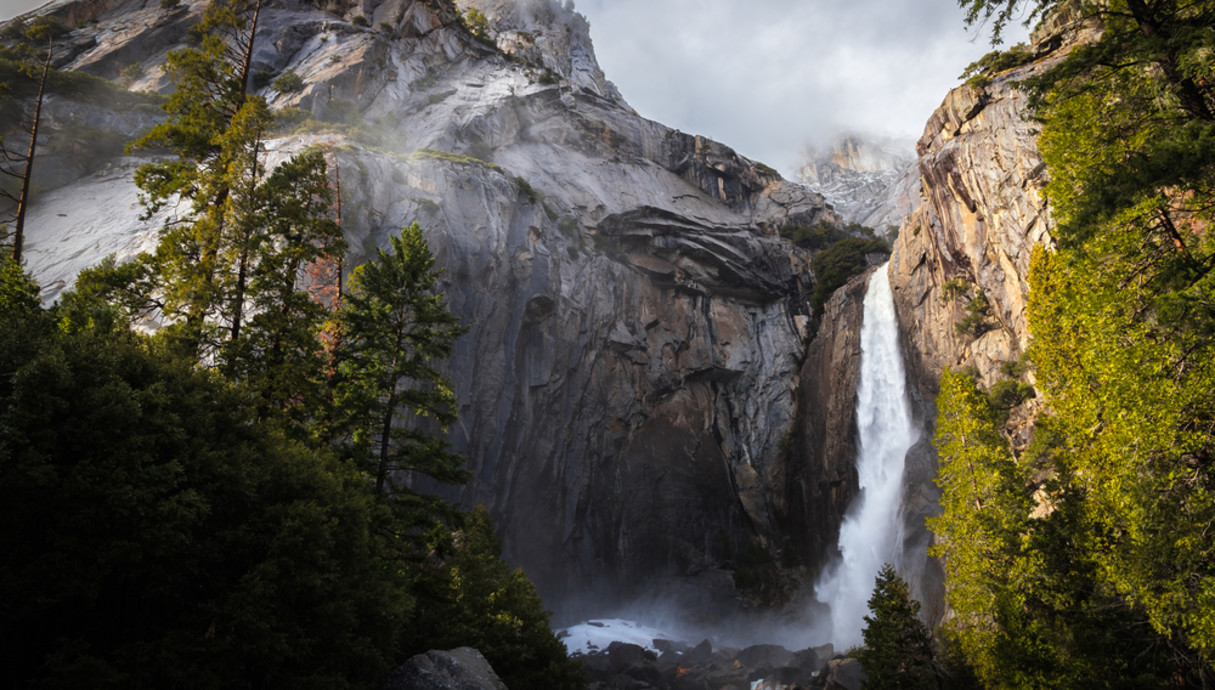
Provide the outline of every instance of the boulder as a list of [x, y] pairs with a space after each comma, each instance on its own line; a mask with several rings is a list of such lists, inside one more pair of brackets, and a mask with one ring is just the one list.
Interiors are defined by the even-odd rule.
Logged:
[[433, 650], [413, 657], [394, 672], [382, 686], [380, 690], [508, 690], [480, 651], [469, 647], [462, 647], [448, 651]]
[[861, 690], [866, 677], [860, 662], [856, 659], [846, 658], [830, 660], [827, 665], [826, 690]]

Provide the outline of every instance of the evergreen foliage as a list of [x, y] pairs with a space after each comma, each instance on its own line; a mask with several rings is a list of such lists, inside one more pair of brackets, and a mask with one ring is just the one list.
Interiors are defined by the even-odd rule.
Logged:
[[304, 81], [298, 74], [288, 69], [272, 81], [272, 88], [279, 93], [293, 93], [302, 90], [304, 86]]
[[849, 237], [835, 242], [816, 254], [812, 260], [811, 264], [816, 280], [811, 302], [816, 313], [821, 313], [826, 302], [837, 289], [847, 283], [850, 279], [863, 272], [869, 265], [866, 258], [869, 254], [882, 253], [889, 254], [889, 248], [883, 240]]
[[462, 483], [468, 479], [460, 457], [449, 452], [440, 436], [424, 428], [427, 421], [446, 426], [456, 419], [456, 400], [449, 381], [435, 367], [436, 360], [449, 358], [456, 339], [466, 331], [447, 310], [444, 295], [435, 289], [439, 276], [419, 226], [415, 223], [391, 239], [391, 251], [380, 250], [377, 261], [362, 265], [352, 274], [345, 306], [337, 316], [342, 345], [336, 389], [338, 428], [349, 434], [351, 455], [374, 479], [378, 493], [391, 489], [400, 502], [421, 503], [423, 512], [433, 513], [439, 506], [408, 489], [408, 473], [419, 473], [443, 483]]
[[398, 565], [390, 512], [372, 496], [361, 476], [323, 451], [306, 448], [271, 428], [253, 423], [250, 401], [231, 386], [129, 331], [111, 312], [42, 311], [33, 286], [8, 264], [0, 290], [0, 371], [6, 372], [0, 396], [0, 601], [6, 602], [0, 632], [10, 663], [5, 673], [14, 687], [370, 687], [397, 659], [400, 634], [412, 605], [406, 577]]
[[[1084, 490], [1074, 484], [1066, 466], [1054, 465], [1055, 476], [1039, 488], [1052, 498], [1052, 510], [1035, 518], [1031, 477], [1043, 467], [1016, 459], [999, 432], [1002, 417], [970, 377], [948, 371], [942, 378], [936, 439], [941, 461], [938, 482], [942, 489], [942, 514], [928, 522], [939, 540], [932, 552], [944, 560], [948, 586], [947, 601], [954, 614], [946, 630], [986, 688], [1145, 688], [1168, 686], [1171, 656], [1166, 640], [1147, 627], [1145, 618], [1102, 581], [1099, 567], [1089, 550], [1099, 539], [1088, 520]], [[1026, 453], [1026, 459], [1053, 461], [1056, 451], [1044, 455]]]
[[[1031, 261], [1029, 320], [1037, 385], [1050, 416], [1038, 419], [1035, 442], [1019, 459], [997, 448], [1000, 419], [991, 419], [991, 402], [1021, 397], [1011, 382], [994, 393], [986, 409], [952, 373], [943, 378], [938, 442], [944, 466], [973, 468], [972, 476], [990, 478], [1020, 472], [1004, 489], [1008, 505], [985, 523], [1000, 526], [1005, 538], [987, 547], [1001, 568], [986, 574], [968, 542], [992, 503], [952, 512], [974, 489], [957, 475], [943, 475], [946, 511], [934, 525], [946, 563], [959, 643], [987, 685], [1000, 687], [1117, 687], [1210, 686], [1215, 655], [1215, 555], [1207, 526], [1215, 523], [1213, 459], [1215, 454], [1215, 277], [1215, 248], [1208, 230], [1215, 211], [1215, 69], [1209, 55], [1215, 42], [1215, 2], [1160, 0], [1066, 3], [1075, 16], [1097, 19], [1104, 30], [1094, 43], [1077, 47], [1060, 63], [1026, 83], [1042, 127], [1039, 143], [1051, 177], [1046, 189], [1056, 223], [1057, 250], [1037, 249]], [[995, 35], [1024, 6], [1032, 18], [1064, 5], [1055, 0], [1033, 2], [962, 0], [971, 21], [990, 21]], [[1035, 490], [1040, 501], [1031, 518], [1019, 504]]]
[[872, 616], [864, 616], [866, 626], [862, 633], [865, 647], [858, 654], [866, 675], [863, 689], [877, 689], [935, 690], [941, 687], [940, 672], [936, 664], [931, 635], [926, 626], [918, 618], [920, 603], [911, 597], [907, 583], [898, 575], [890, 564], [885, 564], [879, 573], [873, 593], [868, 603]]
[[445, 648], [467, 645], [480, 650], [509, 688], [545, 688], [549, 690], [578, 690], [586, 687], [587, 679], [578, 665], [569, 660], [563, 643], [554, 635], [535, 589], [521, 569], [512, 570], [500, 559], [501, 545], [494, 533], [488, 511], [480, 505], [465, 519], [463, 528], [454, 534], [452, 553], [444, 564], [436, 596], [423, 601], [418, 622], [413, 631], [420, 647]]

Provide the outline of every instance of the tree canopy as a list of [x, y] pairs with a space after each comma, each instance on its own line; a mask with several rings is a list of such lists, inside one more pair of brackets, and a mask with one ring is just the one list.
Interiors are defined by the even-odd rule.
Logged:
[[[1210, 55], [1215, 42], [1215, 1], [1112, 0], [1105, 2], [965, 2], [970, 21], [990, 21], [995, 34], [1015, 13], [1028, 9], [1030, 17], [1064, 8], [1102, 28], [1095, 41], [1075, 47], [1055, 66], [1021, 84], [1030, 92], [1049, 178], [1045, 193], [1054, 219], [1057, 247], [1036, 249], [1031, 261], [1028, 321], [1033, 340], [1029, 355], [1042, 405], [1030, 447], [1018, 452], [1002, 435], [1004, 423], [971, 380], [949, 372], [942, 379], [937, 437], [942, 463], [943, 514], [933, 523], [946, 566], [954, 633], [986, 685], [1000, 687], [1206, 687], [1215, 681], [1215, 557], [1208, 527], [1215, 523], [1215, 396], [1215, 246], [1208, 231], [1215, 208], [1215, 92]], [[983, 486], [1000, 486], [995, 495], [984, 495]]]

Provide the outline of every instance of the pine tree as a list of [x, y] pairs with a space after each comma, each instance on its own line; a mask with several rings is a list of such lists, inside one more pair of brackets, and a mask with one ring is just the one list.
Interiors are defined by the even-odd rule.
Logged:
[[[41, 54], [29, 44], [23, 44], [24, 53], [35, 59], [24, 65], [25, 76], [36, 79], [38, 84], [33, 114], [28, 124], [28, 143], [24, 153], [15, 152], [6, 147], [4, 139], [0, 136], [0, 173], [19, 181], [18, 191], [14, 192], [0, 188], [0, 196], [11, 200], [17, 206], [12, 219], [11, 239], [13, 260], [19, 265], [23, 260], [25, 222], [31, 200], [32, 179], [41, 121], [41, 112], [50, 74], [55, 38], [67, 31], [61, 24], [49, 19], [35, 23], [24, 30], [24, 38], [45, 46]], [[0, 96], [4, 95], [7, 85], [0, 85]], [[0, 225], [0, 230], [8, 234], [6, 227]]]
[[337, 225], [329, 217], [330, 192], [323, 155], [307, 151], [268, 172], [263, 165], [263, 141], [273, 117], [263, 98], [245, 94], [260, 2], [251, 10], [239, 2], [230, 5], [218, 0], [209, 6], [198, 29], [203, 36], [201, 47], [171, 52], [166, 70], [177, 88], [165, 107], [170, 117], [134, 144], [138, 147], [169, 147], [178, 158], [146, 164], [135, 173], [148, 215], [158, 212], [174, 197], [189, 203], [187, 211], [166, 225], [155, 255], [143, 258], [152, 277], [157, 305], [171, 325], [164, 330], [194, 356], [223, 366], [230, 376], [248, 381], [267, 398], [282, 402], [292, 386], [302, 386], [313, 372], [272, 383], [254, 372], [281, 371], [275, 367], [303, 351], [305, 362], [317, 346], [300, 335], [319, 326], [320, 317], [303, 295], [299, 279], [304, 268], [322, 254], [340, 255], [344, 250]]
[[449, 451], [439, 433], [456, 418], [456, 400], [449, 381], [436, 367], [436, 361], [450, 356], [456, 339], [466, 331], [447, 310], [444, 295], [436, 290], [439, 273], [419, 226], [415, 223], [391, 239], [391, 251], [379, 250], [377, 261], [360, 265], [351, 276], [343, 307], [337, 315], [341, 336], [337, 388], [338, 427], [349, 436], [351, 453], [374, 480], [377, 493], [391, 492], [403, 508], [422, 522], [431, 520], [441, 504], [437, 499], [415, 493], [408, 488], [414, 472], [440, 482], [461, 483], [468, 479], [460, 457]]
[[862, 633], [865, 647], [859, 657], [866, 675], [863, 688], [879, 690], [895, 689], [922, 690], [935, 690], [941, 687], [940, 674], [935, 661], [931, 635], [919, 617], [920, 603], [911, 597], [907, 583], [896, 573], [892, 565], [886, 564], [879, 572], [873, 593], [868, 603], [872, 615], [863, 617], [866, 625]]

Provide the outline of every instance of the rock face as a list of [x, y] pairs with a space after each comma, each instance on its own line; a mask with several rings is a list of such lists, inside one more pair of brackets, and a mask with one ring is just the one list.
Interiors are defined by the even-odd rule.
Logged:
[[[940, 571], [922, 555], [932, 536], [923, 528], [925, 516], [935, 513], [939, 492], [932, 483], [937, 459], [930, 443], [939, 375], [945, 367], [973, 367], [982, 383], [989, 386], [1001, 377], [999, 364], [1018, 359], [1029, 343], [1026, 312], [1029, 260], [1033, 246], [1052, 244], [1050, 212], [1040, 193], [1046, 182], [1044, 164], [1036, 146], [1036, 129], [1026, 116], [1026, 95], [1010, 84], [1054, 65], [1073, 45], [1094, 29], [1058, 19], [1045, 23], [1034, 38], [1037, 59], [1030, 64], [992, 76], [989, 84], [978, 88], [966, 84], [951, 91], [929, 121], [918, 144], [922, 202], [901, 226], [889, 267], [914, 403], [928, 430], [923, 441], [909, 453], [904, 507], [907, 556], [927, 565], [923, 580], [910, 583], [926, 604], [929, 617], [941, 616]], [[989, 306], [978, 325], [968, 329], [957, 326], [977, 310], [966, 308], [981, 295]], [[1020, 412], [1013, 419], [1026, 419]]]
[[920, 195], [920, 179], [913, 141], [909, 140], [869, 137], [854, 134], [841, 136], [830, 146], [806, 148], [804, 163], [799, 167], [797, 174], [800, 180], [823, 195], [845, 222], [853, 222], [876, 229], [880, 235], [893, 240], [895, 232], [906, 216], [916, 208]]
[[849, 281], [825, 303], [821, 325], [809, 346], [799, 376], [797, 419], [788, 446], [790, 461], [782, 466], [786, 469], [778, 508], [785, 521], [782, 527], [797, 554], [810, 564], [822, 556], [836, 553], [839, 521], [858, 490], [856, 465], [857, 445], [856, 404], [860, 370], [860, 333], [864, 310], [863, 306], [869, 271]]
[[[802, 360], [811, 319], [805, 297], [814, 286], [807, 255], [776, 235], [781, 225], [838, 220], [819, 195], [762, 170], [719, 143], [681, 133], [638, 116], [624, 104], [596, 66], [584, 19], [554, 2], [464, 1], [485, 11], [499, 47], [477, 40], [457, 22], [457, 8], [444, 0], [343, 0], [326, 4], [276, 0], [263, 7], [253, 67], [262, 84], [289, 69], [303, 77], [306, 87], [292, 94], [260, 89], [275, 108], [296, 108], [336, 123], [267, 141], [270, 164], [310, 145], [327, 148], [339, 169], [351, 265], [372, 255], [402, 226], [418, 220], [442, 266], [450, 308], [471, 329], [448, 364], [462, 407], [449, 437], [476, 476], [468, 486], [447, 490], [464, 505], [487, 504], [503, 534], [506, 557], [527, 570], [553, 608], [568, 594], [597, 592], [609, 599], [655, 579], [694, 575], [724, 563], [727, 553], [757, 537], [773, 545], [784, 528], [828, 530], [838, 514], [834, 481], [810, 480], [802, 459], [824, 438], [846, 449], [851, 425], [847, 373], [852, 302], [830, 305], [820, 355]], [[30, 213], [27, 251], [32, 270], [52, 298], [85, 266], [114, 251], [124, 257], [151, 246], [159, 221], [141, 222], [130, 172], [147, 158], [100, 159], [90, 174], [58, 187], [48, 184]], [[144, 68], [138, 88], [166, 89], [162, 66], [166, 51], [182, 43], [205, 3], [191, 0], [170, 11], [139, 0], [59, 0], [43, 9], [79, 23], [56, 60], [65, 67], [112, 77], [133, 62]], [[832, 418], [801, 434], [799, 457], [781, 451], [795, 421], [798, 395]], [[66, 117], [78, 106], [64, 101], [58, 111]], [[805, 549], [832, 537], [806, 537]]]

